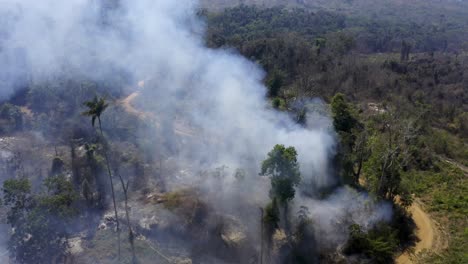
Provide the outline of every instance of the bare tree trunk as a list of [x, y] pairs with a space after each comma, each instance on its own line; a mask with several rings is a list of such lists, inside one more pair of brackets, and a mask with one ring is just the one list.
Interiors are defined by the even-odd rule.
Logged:
[[288, 215], [289, 209], [289, 205], [287, 201], [285, 202], [283, 207], [284, 211], [284, 224], [285, 232], [288, 237], [288, 241], [289, 241], [291, 232], [290, 227], [289, 219]]
[[[120, 228], [116, 203], [114, 190], [113, 181], [111, 170], [106, 147], [104, 147], [104, 152], [106, 164], [107, 169], [111, 187], [111, 191], [113, 203], [117, 229], [118, 241], [118, 258], [120, 261], [121, 257], [121, 253], [120, 236]], [[102, 129], [101, 121], [100, 117], [98, 117], [99, 125], [100, 132], [103, 140], [104, 140], [104, 137]]]
[[363, 159], [362, 156], [360, 156], [358, 161], [357, 170], [356, 172], [353, 171], [354, 176], [355, 184], [359, 184], [359, 180], [362, 168], [363, 163]]
[[118, 173], [119, 178], [124, 192], [125, 206], [126, 219], [129, 231], [129, 241], [131, 246], [132, 256], [132, 263], [135, 264], [137, 263], [137, 261], [134, 244], [134, 234], [131, 226], [129, 213], [128, 202], [128, 188], [129, 184], [128, 180], [126, 185], [120, 173]]
[[379, 195], [383, 198], [385, 198], [384, 193], [385, 195], [384, 188], [384, 181], [386, 177], [386, 173], [388, 157], [387, 155], [389, 154], [384, 154], [386, 155], [385, 158], [384, 162], [382, 165], [382, 169], [381, 176], [379, 182], [378, 189], [377, 191]]

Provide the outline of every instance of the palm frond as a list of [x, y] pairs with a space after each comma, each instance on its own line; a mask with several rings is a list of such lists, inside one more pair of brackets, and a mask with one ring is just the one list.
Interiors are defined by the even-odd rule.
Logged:
[[96, 119], [100, 117], [102, 113], [106, 110], [109, 105], [110, 104], [107, 104], [104, 98], [99, 98], [96, 96], [90, 101], [88, 101], [83, 104], [88, 108], [88, 111], [83, 112], [82, 115], [88, 116], [92, 117], [92, 124], [94, 128], [95, 124]]

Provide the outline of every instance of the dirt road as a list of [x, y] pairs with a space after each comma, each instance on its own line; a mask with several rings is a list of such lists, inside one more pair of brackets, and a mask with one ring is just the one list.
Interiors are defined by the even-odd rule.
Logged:
[[420, 241], [417, 242], [411, 253], [407, 251], [405, 252], [396, 259], [396, 264], [410, 264], [415, 262], [412, 259], [412, 255], [419, 254], [422, 250], [426, 249], [428, 250], [433, 248], [437, 230], [433, 222], [428, 214], [424, 212], [421, 206], [420, 202], [415, 200], [409, 209], [413, 219], [417, 227], [416, 234]]

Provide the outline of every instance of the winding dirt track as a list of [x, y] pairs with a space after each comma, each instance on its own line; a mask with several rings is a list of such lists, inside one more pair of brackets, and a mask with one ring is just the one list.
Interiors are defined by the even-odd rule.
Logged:
[[414, 251], [410, 253], [407, 251], [400, 255], [396, 260], [396, 264], [409, 264], [414, 263], [412, 259], [412, 255], [420, 253], [423, 250], [428, 250], [433, 248], [437, 230], [435, 227], [433, 222], [428, 214], [424, 212], [419, 201], [414, 201], [409, 210], [415, 223], [417, 227], [416, 234], [419, 240], [413, 249]]
[[[441, 234], [442, 232], [436, 228], [434, 222], [428, 214], [424, 212], [419, 201], [415, 201], [409, 210], [412, 214], [412, 217], [418, 229], [416, 234], [420, 240], [414, 248], [414, 252], [405, 252], [396, 259], [396, 264], [407, 264], [418, 263], [412, 259], [412, 256], [417, 254], [424, 250], [438, 251], [441, 247], [445, 247], [449, 246]], [[468, 167], [456, 161], [440, 156], [439, 157], [440, 160], [458, 168], [468, 177]]]

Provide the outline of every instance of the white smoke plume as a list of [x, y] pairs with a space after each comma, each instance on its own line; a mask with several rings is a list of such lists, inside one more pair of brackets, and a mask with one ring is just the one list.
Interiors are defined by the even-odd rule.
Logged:
[[[6, 99], [28, 82], [40, 82], [54, 76], [76, 74], [102, 80], [117, 70], [128, 74], [135, 83], [141, 80], [149, 80], [145, 88], [145, 102], [152, 101], [157, 115], [165, 124], [177, 119], [183, 120], [194, 132], [178, 150], [176, 155], [179, 160], [190, 160], [191, 165], [200, 169], [227, 166], [227, 178], [223, 182], [226, 193], [216, 192], [220, 203], [225, 207], [231, 192], [240, 192], [229, 187], [233, 172], [238, 168], [246, 168], [248, 191], [260, 193], [261, 198], [266, 200], [269, 184], [257, 183], [260, 164], [276, 143], [297, 148], [303, 181], [317, 188], [332, 187], [337, 181], [330, 167], [336, 143], [329, 119], [315, 113], [308, 114], [307, 128], [299, 125], [287, 114], [273, 110], [266, 98], [266, 89], [262, 83], [265, 74], [258, 66], [230, 50], [212, 50], [203, 45], [204, 24], [197, 16], [197, 2], [190, 0], [136, 0], [108, 1], [86, 0], [0, 0], [0, 89], [0, 99]], [[298, 202], [313, 207], [313, 215], [324, 218], [336, 211], [345, 210], [344, 206], [353, 200], [342, 201], [349, 195], [340, 191], [325, 202], [303, 198]], [[386, 219], [386, 214], [377, 210], [372, 219]], [[218, 185], [212, 182], [205, 182], [209, 189], [217, 189]], [[319, 225], [327, 228], [325, 221], [318, 221]], [[320, 103], [314, 102], [320, 108], [326, 107]], [[194, 171], [190, 177], [197, 177]]]
[[56, 75], [69, 74], [65, 70], [98, 78], [105, 78], [112, 69], [122, 69], [136, 80], [154, 77], [154, 103], [164, 107], [165, 114], [172, 115], [181, 107], [184, 99], [190, 97], [190, 102], [195, 102], [190, 113], [183, 113], [193, 126], [202, 129], [203, 137], [214, 137], [219, 144], [211, 155], [216, 155], [219, 162], [228, 166], [239, 161], [240, 156], [247, 160], [251, 157], [258, 161], [264, 158], [269, 150], [276, 144], [292, 145], [298, 149], [303, 176], [307, 179], [313, 177], [319, 186], [326, 186], [334, 182], [329, 180], [328, 161], [334, 150], [334, 139], [327, 126], [309, 130], [294, 123], [287, 115], [268, 109], [265, 97], [266, 90], [262, 83], [264, 73], [258, 66], [233, 52], [208, 49], [203, 46], [203, 24], [196, 16], [196, 2], [188, 0], [176, 1], [158, 0], [120, 1], [120, 7], [106, 11], [101, 3], [107, 1], [76, 0], [66, 1], [50, 0], [36, 1], [2, 0], [0, 5], [2, 37], [0, 41], [0, 59], [3, 66], [1, 96], [5, 98], [12, 94], [17, 84], [28, 79], [38, 82]]

